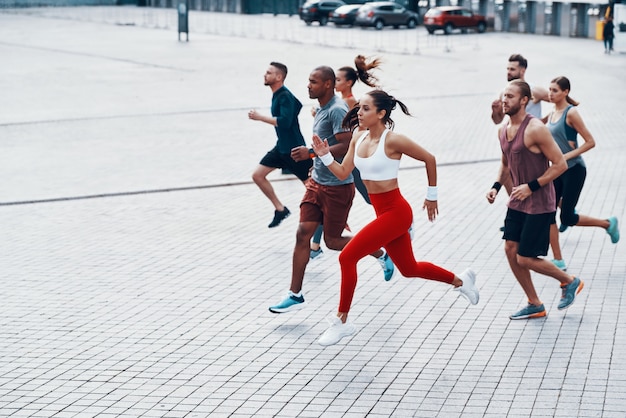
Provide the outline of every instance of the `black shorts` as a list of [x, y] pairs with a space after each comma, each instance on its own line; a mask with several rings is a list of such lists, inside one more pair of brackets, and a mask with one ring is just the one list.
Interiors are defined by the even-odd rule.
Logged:
[[508, 209], [505, 220], [503, 239], [519, 243], [518, 254], [524, 257], [533, 257], [546, 256], [548, 252], [550, 235], [550, 225], [555, 223], [555, 212], [533, 215], [510, 209]]
[[267, 167], [279, 168], [281, 169], [285, 168], [295, 175], [301, 180], [304, 181], [308, 179], [310, 170], [313, 164], [313, 160], [311, 159], [298, 162], [294, 161], [289, 154], [283, 154], [279, 153], [276, 147], [271, 150], [261, 159], [260, 164]]

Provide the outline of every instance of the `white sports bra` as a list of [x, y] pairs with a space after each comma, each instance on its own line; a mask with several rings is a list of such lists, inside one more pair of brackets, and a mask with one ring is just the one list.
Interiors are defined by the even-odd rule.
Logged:
[[385, 152], [385, 147], [386, 137], [389, 130], [385, 129], [380, 139], [376, 150], [371, 156], [364, 158], [358, 156], [358, 148], [369, 133], [367, 130], [357, 141], [355, 148], [354, 163], [356, 168], [360, 171], [361, 177], [364, 180], [382, 181], [385, 180], [396, 179], [398, 172], [400, 163], [400, 159], [392, 159], [387, 156]]

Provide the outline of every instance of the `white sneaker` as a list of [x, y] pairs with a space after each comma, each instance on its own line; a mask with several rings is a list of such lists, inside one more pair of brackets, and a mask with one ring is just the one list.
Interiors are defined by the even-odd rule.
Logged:
[[342, 323], [340, 319], [336, 317], [330, 317], [326, 320], [328, 320], [330, 326], [323, 334], [319, 339], [318, 342], [320, 345], [325, 346], [333, 345], [337, 343], [344, 337], [353, 335], [356, 331], [356, 327], [350, 322]]
[[463, 281], [463, 285], [454, 289], [455, 291], [459, 291], [461, 295], [467, 299], [471, 304], [476, 305], [479, 300], [479, 291], [475, 284], [476, 278], [475, 272], [470, 269], [467, 269], [458, 276]]

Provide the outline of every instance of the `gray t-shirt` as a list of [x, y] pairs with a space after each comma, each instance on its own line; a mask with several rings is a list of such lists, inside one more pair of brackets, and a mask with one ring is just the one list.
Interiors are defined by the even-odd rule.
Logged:
[[[343, 119], [348, 111], [348, 106], [344, 101], [336, 96], [332, 96], [334, 97], [324, 106], [318, 109], [315, 115], [313, 126], [313, 133], [318, 135], [322, 140], [327, 139], [330, 146], [334, 145], [338, 143], [335, 137], [335, 133], [346, 132], [341, 126]], [[342, 181], [336, 178], [319, 158], [314, 158], [314, 168], [312, 178], [319, 184], [330, 186], [348, 184], [354, 181], [351, 173], [349, 177]], [[336, 158], [340, 162], [342, 159]]]
[[[528, 103], [526, 107], [526, 112], [536, 117], [537, 118], [541, 119], [542, 115], [542, 109], [541, 100], [535, 103], [531, 98]], [[532, 91], [532, 85], [528, 84], [531, 88]]]

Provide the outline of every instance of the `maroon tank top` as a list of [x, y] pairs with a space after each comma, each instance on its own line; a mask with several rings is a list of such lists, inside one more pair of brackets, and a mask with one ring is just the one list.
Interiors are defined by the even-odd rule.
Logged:
[[[507, 140], [506, 126], [502, 129], [499, 138], [502, 150], [507, 159], [512, 181], [514, 187], [519, 185], [528, 183], [544, 174], [549, 167], [549, 160], [541, 153], [533, 153], [524, 145], [524, 136], [525, 130], [533, 115], [527, 114], [515, 136], [511, 141]], [[531, 196], [523, 201], [516, 199], [510, 198], [508, 204], [508, 208], [529, 214], [539, 214], [556, 212], [556, 198], [553, 184], [551, 183], [542, 187], [538, 191], [533, 192]]]

